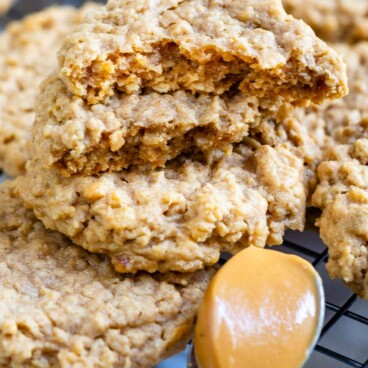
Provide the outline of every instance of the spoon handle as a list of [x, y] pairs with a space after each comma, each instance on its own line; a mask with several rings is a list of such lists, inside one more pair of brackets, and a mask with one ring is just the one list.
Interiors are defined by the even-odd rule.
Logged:
[[189, 354], [188, 355], [187, 368], [199, 368], [196, 361], [194, 350], [194, 345], [192, 344], [190, 348]]

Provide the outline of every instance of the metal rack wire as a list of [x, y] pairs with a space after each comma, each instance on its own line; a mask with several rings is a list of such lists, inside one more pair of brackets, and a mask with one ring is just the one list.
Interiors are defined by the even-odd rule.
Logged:
[[[314, 354], [321, 354], [329, 359], [329, 364], [312, 362], [306, 365], [311, 368], [340, 367], [345, 367], [368, 368], [368, 306], [367, 304], [359, 311], [354, 309], [359, 302], [357, 296], [351, 293], [343, 286], [339, 284], [338, 288], [344, 292], [340, 293], [343, 297], [337, 302], [331, 298], [332, 293], [327, 293], [326, 282], [330, 284], [326, 275], [322, 275], [325, 282], [326, 296], [326, 318], [324, 327], [318, 345], [316, 346]], [[299, 255], [309, 260], [320, 273], [323, 273], [324, 268], [324, 264], [327, 260], [327, 250], [318, 239], [312, 243], [320, 242], [318, 246], [313, 246], [305, 240], [305, 236], [303, 232], [302, 235], [296, 236], [292, 233], [279, 249], [285, 252]], [[0, 19], [0, 28], [6, 25], [9, 21], [21, 18], [30, 12], [40, 10], [46, 6], [56, 4], [73, 5], [78, 6], [84, 3], [84, 0], [17, 0], [14, 5], [7, 15]], [[345, 352], [350, 348], [342, 349], [336, 346], [332, 347], [325, 341], [327, 336], [338, 338], [345, 334], [349, 339], [359, 327], [361, 335], [367, 337], [362, 343], [360, 354], [354, 354], [353, 351]], [[349, 326], [342, 331], [338, 326], [342, 320], [346, 320]], [[0, 183], [4, 178], [0, 171]], [[333, 288], [334, 293], [336, 290], [336, 282]], [[339, 345], [344, 347], [344, 341]], [[96, 0], [100, 2], [105, 2], [102, 0]], [[353, 326], [352, 323], [359, 324]], [[350, 335], [346, 333], [350, 331]]]
[[[330, 319], [326, 318], [319, 342], [315, 348], [315, 352], [318, 352], [344, 364], [347, 366], [359, 368], [368, 368], [368, 343], [366, 346], [366, 353], [363, 361], [359, 360], [353, 356], [346, 355], [323, 345], [323, 338], [329, 334], [333, 334], [338, 332], [335, 330], [338, 323], [343, 317], [361, 324], [361, 327], [365, 329], [365, 334], [368, 334], [368, 314], [367, 316], [351, 311], [352, 308], [358, 299], [356, 295], [349, 293], [345, 297], [342, 303], [337, 304], [327, 299], [325, 304], [327, 317], [331, 311], [333, 315]], [[310, 249], [307, 244], [302, 244], [299, 242], [285, 240], [283, 247], [290, 253], [294, 253], [310, 260], [314, 267], [319, 271], [319, 266], [324, 265], [328, 258], [327, 248], [320, 251]]]

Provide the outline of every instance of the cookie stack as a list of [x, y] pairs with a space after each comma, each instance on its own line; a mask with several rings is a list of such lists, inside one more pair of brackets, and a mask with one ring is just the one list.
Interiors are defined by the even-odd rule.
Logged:
[[245, 247], [281, 244], [285, 229], [304, 230], [306, 203], [315, 184], [315, 168], [320, 154], [317, 145], [293, 114], [294, 106], [336, 98], [345, 95], [347, 89], [344, 65], [337, 53], [320, 40], [306, 24], [286, 14], [279, 0], [266, 1], [150, 0], [144, 1], [110, 0], [106, 6], [89, 13], [82, 25], [65, 39], [59, 53], [59, 68], [42, 84], [33, 128], [34, 152], [25, 175], [1, 187], [0, 213], [6, 220], [1, 225], [2, 253], [1, 283], [7, 302], [0, 316], [0, 363], [10, 366], [37, 366], [150, 367], [181, 348], [187, 342], [200, 300], [222, 251], [234, 254]]
[[36, 158], [28, 165], [28, 175], [21, 187], [22, 198], [48, 228], [61, 232], [89, 251], [108, 254], [118, 272], [194, 271], [217, 262], [221, 251], [234, 253], [249, 245], [281, 244], [285, 229], [303, 230], [306, 199], [303, 154], [298, 156], [291, 137], [290, 105], [338, 97], [346, 92], [344, 68], [339, 56], [316, 37], [309, 27], [286, 14], [279, 1], [249, 1], [246, 6], [237, 2], [173, 1], [138, 2], [111, 1], [104, 7], [89, 14], [84, 24], [64, 40], [59, 56], [59, 70], [42, 85], [34, 128]]

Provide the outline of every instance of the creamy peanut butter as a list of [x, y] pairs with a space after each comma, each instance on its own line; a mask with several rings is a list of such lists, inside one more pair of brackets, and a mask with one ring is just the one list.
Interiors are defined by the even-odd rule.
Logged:
[[315, 342], [323, 320], [324, 302], [323, 291], [320, 277], [308, 262], [297, 256], [284, 254], [276, 251], [249, 247], [230, 260], [217, 274], [212, 281], [206, 293], [200, 309], [195, 334], [195, 354], [200, 368], [297, 368], [302, 366]]

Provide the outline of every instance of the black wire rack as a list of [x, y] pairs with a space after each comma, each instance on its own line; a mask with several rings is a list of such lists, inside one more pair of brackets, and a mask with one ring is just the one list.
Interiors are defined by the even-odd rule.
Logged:
[[[321, 275], [324, 281], [326, 300], [326, 312], [325, 323], [318, 343], [306, 367], [315, 368], [331, 367], [336, 368], [350, 367], [361, 368], [368, 368], [368, 302], [362, 302], [344, 286], [338, 281], [330, 281], [323, 266], [329, 257], [327, 251], [316, 234], [305, 232], [300, 234], [290, 233], [282, 246], [277, 248], [284, 252], [298, 255], [310, 261]], [[4, 27], [10, 21], [24, 17], [28, 13], [40, 10], [47, 6], [59, 4], [79, 6], [87, 1], [81, 0], [17, 0], [8, 13], [0, 19], [0, 27]], [[5, 177], [0, 173], [0, 182]], [[106, 1], [100, 0], [94, 0], [102, 3]], [[227, 262], [224, 258], [221, 262]]]
[[[310, 261], [323, 278], [326, 297], [326, 304], [325, 302], [326, 314], [325, 321], [319, 341], [315, 349], [314, 355], [321, 354], [327, 357], [330, 361], [329, 366], [334, 367], [333, 362], [340, 363], [339, 367], [345, 367], [368, 368], [368, 303], [359, 299], [356, 295], [351, 293], [340, 281], [333, 281], [329, 279], [325, 270], [325, 264], [328, 259], [328, 254], [327, 250], [320, 240], [317, 234], [306, 232], [301, 234], [291, 233], [290, 232], [280, 249], [285, 252], [298, 255]], [[340, 342], [333, 348], [329, 347], [331, 340]], [[359, 303], [362, 308], [354, 308]], [[343, 326], [338, 325], [344, 320]], [[360, 345], [358, 349], [351, 348]], [[309, 367], [316, 367], [314, 364]]]

